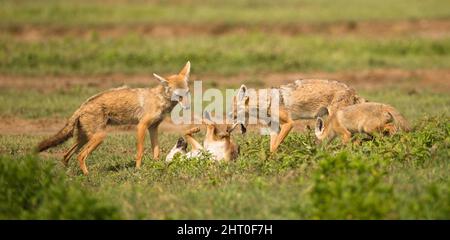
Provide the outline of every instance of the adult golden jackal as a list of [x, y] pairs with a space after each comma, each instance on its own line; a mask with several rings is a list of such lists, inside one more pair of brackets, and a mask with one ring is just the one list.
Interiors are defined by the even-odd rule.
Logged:
[[338, 134], [341, 138], [343, 143], [348, 143], [354, 133], [364, 133], [372, 137], [376, 133], [387, 135], [392, 135], [399, 131], [409, 131], [410, 127], [408, 122], [396, 109], [391, 106], [384, 104], [372, 102], [368, 102], [345, 107], [341, 109], [329, 116], [326, 108], [322, 108], [319, 112], [316, 123], [315, 132], [316, 137], [321, 141], [326, 140], [332, 141]]
[[[302, 79], [290, 84], [279, 86], [279, 108], [274, 118], [273, 114], [268, 120], [264, 120], [259, 116], [250, 116], [256, 113], [261, 114], [261, 108], [267, 107], [267, 117], [271, 114], [273, 106], [271, 98], [265, 99], [256, 98], [256, 101], [251, 101], [249, 92], [246, 86], [242, 85], [233, 99], [231, 115], [235, 122], [240, 122], [242, 131], [244, 133], [250, 117], [257, 117], [269, 126], [280, 126], [275, 129], [271, 127], [270, 140], [270, 152], [275, 152], [293, 127], [294, 120], [304, 119], [315, 119], [319, 111], [323, 106], [333, 113], [343, 107], [359, 103], [365, 102], [366, 100], [357, 95], [356, 91], [345, 84], [340, 82], [321, 79]], [[244, 121], [238, 119], [238, 116], [246, 116]], [[279, 122], [274, 123], [274, 119]]]
[[76, 128], [77, 138], [76, 143], [66, 152], [62, 161], [66, 166], [72, 155], [79, 151], [78, 159], [81, 170], [86, 175], [89, 173], [85, 163], [87, 156], [100, 145], [106, 136], [106, 125], [137, 124], [137, 144], [136, 167], [140, 168], [144, 150], [144, 142], [147, 129], [150, 135], [153, 155], [155, 159], [159, 159], [158, 126], [162, 122], [164, 115], [169, 113], [179, 102], [183, 108], [190, 108], [188, 83], [190, 72], [190, 62], [187, 62], [183, 69], [177, 74], [165, 78], [155, 74], [153, 75], [162, 83], [158, 86], [153, 88], [134, 88], [122, 87], [108, 90], [100, 93], [86, 100], [74, 113], [69, 119], [64, 127], [55, 135], [39, 143], [37, 150], [40, 152], [52, 147], [56, 146], [64, 142], [73, 136]]

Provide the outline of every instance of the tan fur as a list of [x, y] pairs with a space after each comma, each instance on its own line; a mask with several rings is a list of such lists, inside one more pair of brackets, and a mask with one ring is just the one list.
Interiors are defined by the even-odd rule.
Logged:
[[[235, 127], [227, 127], [226, 132], [221, 131], [218, 127], [216, 123], [210, 120], [202, 122], [206, 125], [206, 133], [203, 145], [198, 142], [192, 135], [200, 131], [198, 127], [190, 129], [185, 132], [184, 138], [186, 139], [187, 143], [191, 145], [192, 149], [189, 153], [182, 153], [188, 156], [196, 157], [203, 150], [209, 152], [213, 155], [214, 159], [218, 161], [223, 160], [228, 161], [233, 160], [237, 158], [239, 154], [239, 147], [231, 138], [231, 133]], [[166, 161], [171, 161], [173, 156], [171, 153], [169, 158], [166, 158]], [[177, 146], [173, 146], [175, 147], [170, 151], [174, 151]]]
[[[281, 98], [278, 115], [280, 128], [279, 131], [271, 133], [270, 146], [270, 151], [274, 153], [292, 129], [295, 120], [304, 119], [314, 119], [321, 108], [326, 107], [332, 113], [343, 107], [367, 101], [358, 96], [355, 90], [340, 82], [320, 79], [305, 79], [303, 80], [298, 80], [290, 84], [280, 86]], [[246, 119], [248, 119], [248, 112], [253, 108], [258, 108], [262, 104], [258, 98], [257, 103], [251, 104], [242, 92], [246, 87], [243, 85], [237, 95], [233, 99], [233, 115], [236, 120], [238, 106], [244, 107], [246, 112]], [[239, 96], [244, 97], [238, 100]], [[265, 104], [270, 106], [270, 102]]]
[[177, 102], [171, 99], [174, 89], [189, 89], [187, 81], [190, 69], [189, 61], [179, 74], [165, 78], [155, 75], [163, 84], [154, 88], [132, 88], [124, 87], [108, 90], [91, 97], [80, 106], [68, 121], [64, 128], [54, 136], [41, 142], [38, 146], [38, 151], [43, 151], [49, 148], [57, 145], [65, 141], [72, 136], [75, 129], [77, 129], [77, 143], [66, 152], [63, 162], [67, 164], [72, 155], [81, 150], [78, 156], [80, 167], [84, 174], [89, 174], [85, 162], [89, 154], [97, 148], [102, 142], [106, 135], [106, 126], [112, 124], [137, 124], [137, 144], [136, 167], [140, 168], [144, 149], [145, 132], [149, 131], [151, 138], [153, 156], [154, 160], [159, 158], [158, 128], [165, 114], [169, 113], [178, 102], [183, 102], [182, 97]]
[[364, 133], [372, 136], [377, 133], [387, 135], [392, 135], [399, 131], [409, 131], [410, 129], [409, 124], [403, 116], [393, 107], [385, 104], [370, 102], [372, 103], [361, 103], [345, 107], [332, 114], [324, 120], [321, 116], [317, 119], [316, 128], [316, 135], [319, 140], [331, 140], [337, 136], [340, 136], [343, 142], [346, 143], [350, 141], [353, 134], [356, 133]]

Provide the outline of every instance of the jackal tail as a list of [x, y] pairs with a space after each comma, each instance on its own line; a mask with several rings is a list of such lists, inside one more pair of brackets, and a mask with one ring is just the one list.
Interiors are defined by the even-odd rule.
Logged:
[[397, 128], [402, 131], [407, 132], [411, 130], [410, 124], [403, 115], [402, 115], [395, 109], [391, 107], [389, 107], [388, 110], [389, 114], [393, 117], [394, 123]]
[[78, 111], [74, 113], [74, 114], [68, 121], [64, 127], [57, 133], [49, 138], [44, 140], [39, 143], [36, 150], [40, 152], [44, 151], [52, 147], [54, 147], [63, 143], [73, 136], [73, 133], [78, 121], [79, 116]]

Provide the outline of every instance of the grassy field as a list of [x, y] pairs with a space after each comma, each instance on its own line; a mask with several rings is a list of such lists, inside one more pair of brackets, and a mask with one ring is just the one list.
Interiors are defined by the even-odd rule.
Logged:
[[53, 74], [82, 74], [145, 73], [152, 70], [170, 73], [170, 69], [178, 69], [186, 58], [194, 62], [193, 71], [207, 73], [230, 74], [264, 72], [320, 71], [360, 70], [386, 67], [404, 69], [430, 68], [439, 69], [450, 67], [450, 38], [434, 40], [413, 38], [409, 39], [371, 40], [353, 38], [328, 39], [325, 37], [287, 37], [257, 33], [247, 34], [244, 39], [239, 35], [232, 35], [213, 37], [158, 38], [144, 39], [137, 37], [128, 37], [112, 39], [98, 39], [82, 40], [74, 38], [51, 40], [43, 42], [22, 42], [9, 39], [0, 39], [0, 46], [3, 50], [0, 56], [0, 73], [40, 75]]
[[288, 23], [375, 20], [424, 19], [449, 17], [450, 2], [439, 0], [430, 0], [425, 2], [419, 0], [373, 1], [363, 2], [356, 0], [342, 0], [338, 1], [320, 0], [283, 0], [275, 2], [268, 0], [236, 0], [222, 1], [218, 0], [206, 1], [179, 1], [175, 0], [169, 1], [109, 1], [105, 3], [99, 0], [89, 1], [84, 0], [80, 1], [63, 2], [55, 0], [34, 1], [30, 0], [20, 1], [2, 1], [0, 15], [3, 26], [27, 24], [49, 24], [71, 26], [93, 26], [105, 24], [136, 24], [161, 23], [166, 24], [177, 23], [200, 24], [208, 23], [233, 24], [273, 24]]
[[[276, 1], [197, 1], [193, 0], [153, 1], [136, 0], [80, 1], [0, 1], [0, 219], [254, 219], [450, 219], [450, 213], [450, 2], [442, 0], [421, 1], [353, 0], [327, 1], [294, 0]], [[66, 169], [59, 161], [72, 140], [45, 153], [35, 154], [32, 150], [37, 143], [63, 126], [65, 119], [88, 97], [100, 91], [125, 84], [135, 87], [154, 86], [157, 82], [150, 77], [153, 72], [165, 74], [176, 72], [188, 59], [192, 62], [192, 78], [204, 80], [204, 87], [235, 88], [244, 83], [254, 87], [268, 87], [290, 82], [300, 77], [319, 77], [340, 80], [355, 88], [363, 98], [393, 105], [410, 120], [415, 129], [411, 132], [356, 144], [342, 145], [338, 140], [328, 144], [317, 144], [312, 133], [301, 128], [289, 135], [276, 154], [269, 155], [269, 138], [251, 131], [247, 136], [233, 135], [241, 148], [241, 155], [235, 162], [219, 163], [204, 159], [185, 160], [177, 159], [170, 164], [153, 160], [147, 148], [141, 170], [134, 169], [135, 139], [133, 128], [111, 132], [101, 147], [86, 161], [91, 175], [83, 176], [74, 157]], [[164, 157], [181, 134], [164, 124], [160, 140]]]
[[[292, 134], [274, 157], [268, 154], [268, 138], [254, 135], [236, 139], [241, 145], [242, 154], [237, 161], [230, 163], [218, 163], [202, 159], [188, 160], [178, 159], [170, 164], [152, 160], [147, 154], [142, 170], [136, 171], [134, 167], [134, 136], [127, 134], [115, 134], [107, 139], [104, 145], [89, 159], [88, 164], [91, 174], [87, 177], [82, 176], [75, 160], [71, 162], [68, 169], [63, 168], [54, 155], [61, 155], [62, 148], [51, 150], [51, 157], [40, 158], [32, 157], [23, 157], [40, 138], [25, 136], [1, 136], [2, 151], [9, 151], [12, 156], [2, 157], [1, 166], [2, 218], [108, 218], [112, 217], [153, 219], [224, 218], [327, 219], [331, 218], [362, 219], [396, 218], [407, 219], [422, 218], [429, 219], [449, 217], [450, 185], [448, 179], [449, 165], [450, 123], [444, 120], [433, 118], [417, 122], [415, 132], [388, 139], [379, 139], [359, 145], [342, 146], [338, 143], [326, 145], [316, 145], [312, 134]], [[165, 152], [176, 141], [177, 135], [166, 135], [161, 139]], [[78, 211], [71, 212], [72, 207]]]

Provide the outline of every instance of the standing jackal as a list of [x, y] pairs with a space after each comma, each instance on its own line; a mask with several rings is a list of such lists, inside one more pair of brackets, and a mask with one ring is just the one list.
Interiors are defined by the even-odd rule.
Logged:
[[[290, 84], [280, 86], [280, 99], [277, 125], [281, 126], [276, 130], [271, 132], [270, 145], [270, 151], [274, 153], [293, 127], [294, 120], [305, 119], [315, 119], [320, 108], [325, 107], [332, 113], [343, 107], [359, 103], [365, 102], [365, 100], [357, 95], [355, 90], [340, 82], [320, 79], [306, 79], [302, 80], [298, 80]], [[268, 106], [267, 115], [271, 112], [271, 107], [270, 99], [268, 99], [269, 103], [262, 103], [259, 98], [252, 102], [249, 95], [247, 87], [242, 85], [234, 98], [233, 96], [232, 115], [234, 121], [238, 121], [238, 116], [245, 116], [245, 122], [240, 121], [243, 134], [247, 126], [250, 115], [259, 112], [261, 106]], [[275, 124], [272, 122], [266, 121], [267, 125]]]
[[76, 128], [77, 138], [76, 143], [65, 153], [63, 162], [66, 166], [72, 155], [81, 150], [78, 156], [80, 167], [84, 174], [89, 174], [85, 162], [89, 154], [97, 148], [102, 142], [106, 135], [106, 125], [137, 124], [137, 144], [136, 167], [140, 168], [144, 150], [144, 142], [147, 129], [150, 135], [153, 155], [155, 159], [159, 159], [158, 126], [162, 121], [165, 114], [169, 113], [179, 102], [183, 108], [190, 108], [188, 82], [190, 71], [190, 62], [187, 62], [184, 68], [177, 74], [164, 78], [156, 74], [153, 75], [160, 81], [161, 85], [153, 88], [134, 88], [122, 87], [108, 90], [100, 93], [86, 100], [75, 112], [70, 118], [62, 129], [55, 135], [39, 143], [37, 150], [40, 152], [60, 144], [72, 137]]
[[370, 102], [372, 103], [364, 103], [348, 106], [339, 110], [328, 117], [328, 112], [326, 108], [322, 108], [319, 112], [316, 123], [315, 132], [316, 137], [320, 140], [333, 140], [338, 134], [344, 143], [348, 143], [354, 133], [364, 133], [372, 136], [376, 133], [387, 135], [392, 135], [401, 130], [406, 131], [410, 130], [409, 124], [405, 118], [393, 107], [385, 104]]

